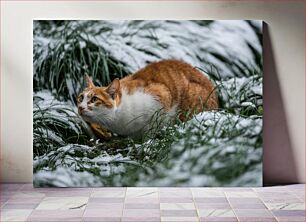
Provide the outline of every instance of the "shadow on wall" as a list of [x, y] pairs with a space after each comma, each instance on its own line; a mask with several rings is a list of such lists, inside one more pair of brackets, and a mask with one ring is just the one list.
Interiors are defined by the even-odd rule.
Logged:
[[263, 142], [264, 146], [263, 155], [263, 173], [264, 185], [273, 185], [280, 184], [297, 183], [298, 181], [295, 163], [293, 155], [292, 144], [290, 139], [284, 104], [279, 83], [276, 64], [275, 63], [273, 51], [273, 47], [270, 36], [268, 24], [264, 22], [263, 25], [263, 38], [264, 80], [263, 88], [264, 94], [264, 113], [263, 136]]

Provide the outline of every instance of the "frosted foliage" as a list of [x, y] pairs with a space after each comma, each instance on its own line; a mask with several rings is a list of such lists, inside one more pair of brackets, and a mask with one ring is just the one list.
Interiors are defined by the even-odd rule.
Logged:
[[[218, 68], [220, 74], [224, 77], [251, 75], [248, 71], [250, 69], [259, 69], [254, 57], [254, 52], [261, 54], [262, 50], [261, 44], [257, 36], [255, 31], [247, 22], [238, 20], [224, 21], [216, 21], [212, 22], [207, 25], [202, 25], [193, 21], [160, 21], [106, 21], [92, 22], [82, 21], [72, 22], [68, 24], [68, 35], [76, 28], [81, 26], [84, 30], [80, 35], [86, 41], [101, 46], [106, 51], [117, 61], [122, 62], [129, 73], [134, 72], [143, 67], [148, 63], [162, 59], [167, 59], [171, 58], [180, 59], [208, 71], [213, 66]], [[37, 55], [41, 55], [35, 60], [35, 64], [44, 61], [50, 50], [60, 46], [64, 38], [60, 35], [52, 32], [53, 36], [43, 37], [39, 33], [34, 38], [34, 47], [37, 51]], [[66, 51], [75, 44], [74, 38], [64, 42]], [[82, 49], [87, 46], [85, 41], [80, 41], [79, 44]], [[261, 22], [253, 21], [261, 30]], [[54, 27], [54, 32], [59, 31]]]

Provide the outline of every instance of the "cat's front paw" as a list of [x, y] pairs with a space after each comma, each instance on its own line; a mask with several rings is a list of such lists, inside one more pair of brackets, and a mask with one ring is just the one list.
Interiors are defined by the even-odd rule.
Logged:
[[96, 136], [105, 141], [111, 140], [112, 136], [111, 132], [110, 132], [105, 128], [95, 123], [90, 123], [90, 126], [93, 131], [94, 132]]

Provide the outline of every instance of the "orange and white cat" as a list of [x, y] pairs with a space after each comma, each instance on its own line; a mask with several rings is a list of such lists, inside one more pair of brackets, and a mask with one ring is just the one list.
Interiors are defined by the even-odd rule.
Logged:
[[184, 121], [188, 118], [188, 113], [198, 113], [205, 110], [212, 110], [218, 108], [218, 99], [212, 83], [208, 78], [195, 68], [185, 62], [174, 60], [164, 60], [152, 63], [133, 74], [125, 77], [120, 80], [116, 79], [106, 87], [99, 87], [95, 86], [91, 79], [87, 76], [87, 87], [78, 97], [78, 109], [79, 113], [86, 122], [90, 123], [94, 130], [98, 128], [103, 131], [103, 127], [112, 132], [124, 136], [129, 136], [133, 138], [141, 138], [148, 128], [149, 123], [155, 113], [162, 113], [160, 118], [166, 118], [171, 119], [179, 113], [179, 118]]

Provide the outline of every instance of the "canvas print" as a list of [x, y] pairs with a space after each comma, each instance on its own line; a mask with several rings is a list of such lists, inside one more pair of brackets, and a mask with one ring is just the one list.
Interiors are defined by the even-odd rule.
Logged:
[[124, 186], [169, 186], [176, 187], [189, 186], [222, 186], [226, 187], [241, 186], [262, 186], [263, 120], [263, 91], [262, 22], [254, 20], [103, 20], [34, 20], [33, 25], [33, 181], [35, 187], [101, 187]]

